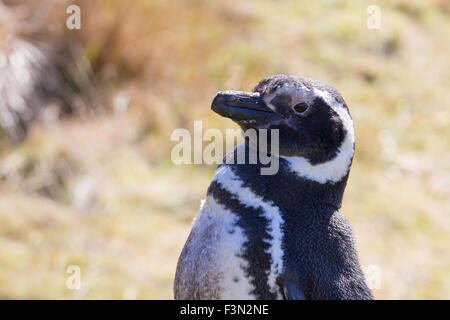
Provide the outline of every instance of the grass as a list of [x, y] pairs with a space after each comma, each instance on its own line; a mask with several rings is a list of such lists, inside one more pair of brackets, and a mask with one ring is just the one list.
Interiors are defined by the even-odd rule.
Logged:
[[[208, 106], [217, 89], [249, 90], [264, 76], [280, 73], [308, 76], [330, 83], [344, 95], [354, 118], [356, 134], [356, 154], [342, 210], [352, 223], [363, 269], [376, 264], [381, 270], [381, 287], [374, 291], [375, 297], [383, 299], [450, 299], [450, 253], [447, 247], [450, 240], [450, 119], [449, 4], [445, 1], [377, 1], [382, 13], [381, 30], [366, 29], [366, 8], [371, 2], [334, 1], [301, 3], [297, 1], [188, 1], [176, 3], [140, 0], [124, 9], [118, 1], [91, 1], [84, 9], [83, 28], [76, 37], [83, 43], [96, 75], [95, 88], [105, 109], [95, 116], [77, 115], [56, 122], [35, 124], [23, 142], [13, 145], [3, 137], [0, 142], [0, 298], [77, 298], [172, 299], [172, 283], [177, 259], [214, 170], [214, 165], [176, 166], [170, 162], [170, 134], [177, 127], [192, 129], [194, 120], [203, 120], [203, 128], [236, 128], [232, 123], [211, 113]], [[81, 290], [67, 290], [67, 266], [75, 264], [81, 267]], [[117, 23], [118, 27], [109, 45], [102, 40]]]

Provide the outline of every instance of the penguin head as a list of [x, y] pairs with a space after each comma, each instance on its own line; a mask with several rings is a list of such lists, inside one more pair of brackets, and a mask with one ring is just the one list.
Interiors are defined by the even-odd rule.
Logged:
[[332, 161], [345, 162], [336, 168], [334, 164], [330, 170], [339, 170], [347, 172], [353, 158], [354, 144], [354, 138], [353, 123], [347, 106], [340, 94], [333, 88], [321, 82], [311, 79], [295, 76], [277, 75], [262, 79], [250, 93], [235, 91], [224, 91], [217, 94], [212, 103], [213, 111], [236, 122], [244, 131], [248, 129], [279, 129], [279, 156], [295, 161], [305, 161], [312, 166], [326, 163]]

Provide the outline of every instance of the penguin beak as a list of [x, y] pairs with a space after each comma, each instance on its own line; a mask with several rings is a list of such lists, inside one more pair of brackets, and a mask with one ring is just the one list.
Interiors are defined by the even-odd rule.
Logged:
[[226, 91], [222, 92], [218, 92], [213, 101], [211, 107], [212, 110], [222, 116], [229, 118], [238, 122], [244, 120], [254, 120], [258, 121], [269, 120], [278, 117], [278, 115], [265, 105], [259, 93], [250, 93], [238, 91]]

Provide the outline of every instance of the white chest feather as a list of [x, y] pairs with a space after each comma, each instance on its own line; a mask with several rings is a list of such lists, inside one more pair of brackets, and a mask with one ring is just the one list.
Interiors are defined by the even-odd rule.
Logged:
[[[246, 271], [249, 266], [248, 261], [243, 258], [242, 252], [248, 239], [245, 233], [253, 230], [244, 230], [237, 224], [241, 216], [226, 208], [213, 197], [209, 195], [202, 205], [199, 213], [194, 223], [190, 238], [187, 243], [189, 254], [189, 258], [184, 259], [181, 273], [188, 279], [193, 278], [187, 274], [196, 273], [195, 281], [189, 285], [203, 286], [209, 292], [216, 292], [213, 298], [226, 299], [253, 299], [258, 298], [252, 293], [254, 289], [251, 276]], [[276, 283], [277, 276], [282, 272], [283, 264], [283, 253], [281, 247], [283, 221], [278, 208], [271, 203], [264, 202], [262, 198], [253, 193], [250, 189], [242, 186], [242, 182], [227, 166], [217, 169], [214, 179], [224, 189], [233, 194], [236, 199], [246, 207], [259, 209], [270, 223], [266, 231], [272, 237], [265, 242], [269, 245], [266, 252], [270, 255], [271, 264], [270, 269], [266, 271], [268, 286], [271, 291], [276, 293], [278, 298], [281, 298]], [[213, 285], [211, 281], [217, 281]]]

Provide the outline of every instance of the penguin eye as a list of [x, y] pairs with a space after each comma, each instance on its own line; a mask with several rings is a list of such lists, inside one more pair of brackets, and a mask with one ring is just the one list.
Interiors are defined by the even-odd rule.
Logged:
[[305, 112], [309, 109], [309, 105], [303, 102], [302, 102], [300, 103], [299, 103], [294, 106], [293, 107], [294, 111], [299, 114], [305, 114]]

